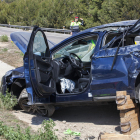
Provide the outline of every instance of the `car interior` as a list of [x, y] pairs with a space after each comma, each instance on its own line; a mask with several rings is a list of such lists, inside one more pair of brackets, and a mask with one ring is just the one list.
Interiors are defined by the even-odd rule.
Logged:
[[[90, 57], [93, 53], [97, 40], [97, 36], [92, 36], [92, 37], [81, 39], [71, 43], [68, 45], [63, 47], [52, 55], [53, 61], [53, 62], [58, 64], [59, 66], [59, 75], [56, 84], [57, 93], [60, 94], [69, 94], [67, 93], [73, 94], [83, 92], [88, 86], [90, 80], [89, 77], [91, 64], [91, 60]], [[70, 90], [69, 89], [73, 82], [74, 84], [74, 88]], [[65, 92], [64, 92], [62, 88], [65, 88]]]

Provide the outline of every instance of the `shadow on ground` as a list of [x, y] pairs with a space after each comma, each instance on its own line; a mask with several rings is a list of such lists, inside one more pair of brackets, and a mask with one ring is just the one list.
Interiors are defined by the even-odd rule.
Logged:
[[[51, 118], [51, 119], [61, 121], [65, 120], [67, 122], [72, 122], [93, 123], [99, 125], [119, 125], [119, 111], [117, 111], [117, 107], [114, 105], [105, 105], [103, 106], [95, 106], [77, 107], [68, 107], [57, 109], [54, 114]], [[44, 117], [39, 115], [37, 115], [32, 118], [32, 124], [35, 125], [39, 125], [43, 122], [42, 121], [46, 119], [46, 120], [50, 119], [48, 117]]]

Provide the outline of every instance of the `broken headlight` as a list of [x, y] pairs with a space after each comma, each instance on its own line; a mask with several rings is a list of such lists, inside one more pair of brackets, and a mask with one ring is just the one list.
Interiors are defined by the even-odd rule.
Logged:
[[11, 70], [5, 73], [5, 75], [6, 77], [11, 75], [12, 74], [12, 70]]

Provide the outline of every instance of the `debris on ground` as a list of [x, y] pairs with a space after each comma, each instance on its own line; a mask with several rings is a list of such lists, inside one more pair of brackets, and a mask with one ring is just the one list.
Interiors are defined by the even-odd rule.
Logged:
[[63, 133], [69, 135], [80, 136], [82, 134], [79, 132], [75, 132], [70, 130], [72, 129], [68, 129]]
[[100, 133], [98, 140], [136, 140], [129, 135], [118, 134], [108, 133]]
[[126, 135], [130, 135], [138, 129], [139, 129], [139, 109], [133, 101], [134, 100], [130, 99], [130, 95], [129, 94], [128, 96], [126, 91], [118, 91], [116, 94], [116, 99], [117, 109], [120, 110], [120, 123], [121, 133], [125, 134]]

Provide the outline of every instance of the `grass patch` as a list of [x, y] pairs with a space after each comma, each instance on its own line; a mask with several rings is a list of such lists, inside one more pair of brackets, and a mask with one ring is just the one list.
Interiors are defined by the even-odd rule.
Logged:
[[0, 93], [0, 108], [8, 110], [12, 110], [15, 105], [17, 105], [17, 98], [15, 96], [11, 95], [11, 93], [6, 92], [6, 95], [2, 95], [4, 94]]
[[8, 36], [6, 35], [2, 35], [0, 39], [1, 42], [8, 42]]
[[37, 134], [31, 134], [30, 129], [29, 127], [23, 130], [18, 124], [16, 127], [17, 128], [10, 127], [6, 125], [5, 126], [1, 120], [0, 122], [0, 136], [3, 136], [5, 139], [10, 140], [58, 140], [58, 138], [55, 134], [55, 132], [54, 134], [55, 130], [53, 130], [53, 128], [55, 125], [53, 121], [54, 120], [49, 119], [51, 120], [44, 120], [42, 124], [41, 129], [38, 130]]
[[11, 42], [12, 47], [16, 46], [15, 45], [13, 41], [11, 41]]
[[24, 53], [20, 52], [20, 55], [23, 56], [24, 56]]
[[1, 50], [4, 52], [7, 52], [8, 50], [9, 49], [5, 48]]

